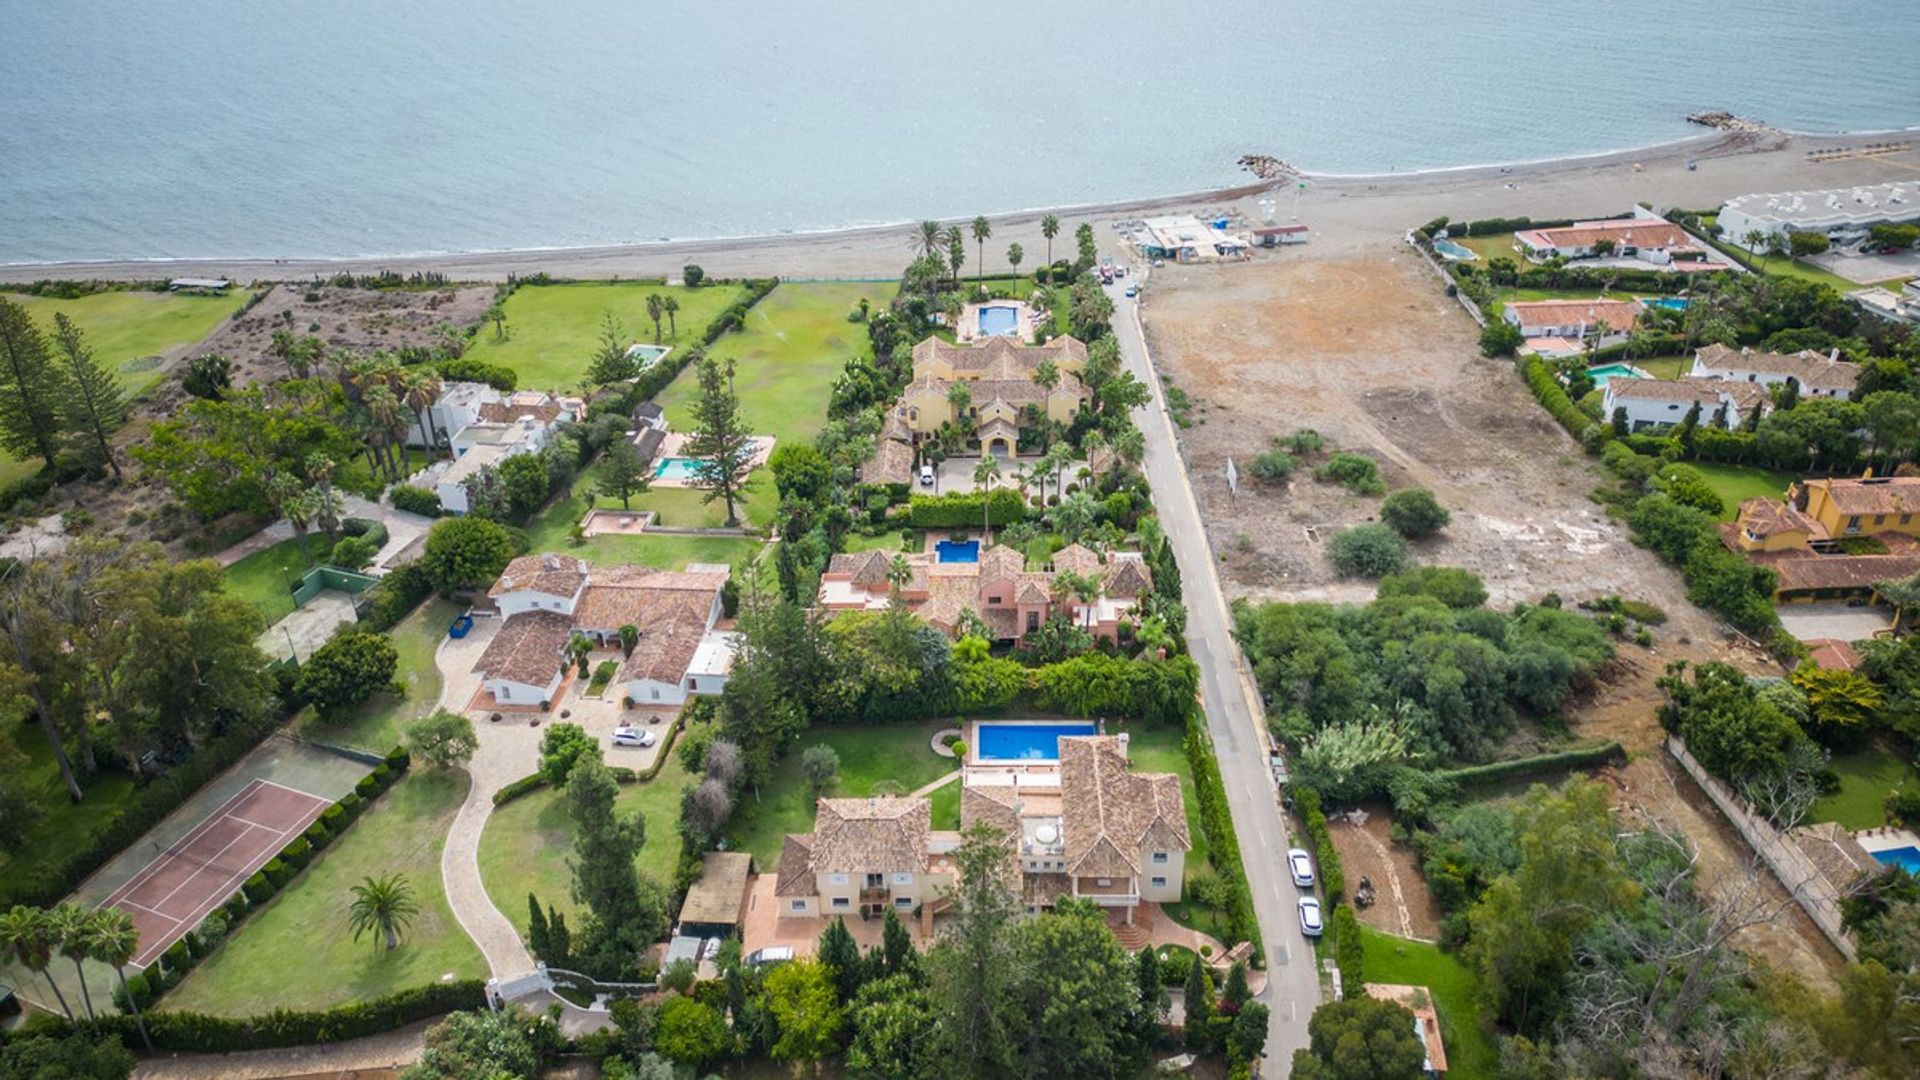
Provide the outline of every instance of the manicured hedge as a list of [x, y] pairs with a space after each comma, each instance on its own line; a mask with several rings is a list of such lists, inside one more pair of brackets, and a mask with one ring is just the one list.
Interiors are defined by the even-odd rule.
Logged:
[[1624, 750], [1618, 742], [1609, 740], [1590, 747], [1538, 755], [1512, 760], [1442, 771], [1437, 776], [1463, 786], [1503, 781], [1537, 774], [1559, 772], [1624, 761]]
[[1364, 945], [1358, 921], [1350, 905], [1340, 904], [1335, 907], [1332, 914], [1335, 961], [1340, 972], [1344, 995], [1348, 997], [1356, 996], [1365, 983], [1364, 964]]
[[546, 777], [541, 773], [537, 772], [507, 783], [493, 794], [492, 803], [497, 808], [547, 785]]
[[1024, 520], [1027, 511], [1025, 498], [1015, 490], [1000, 487], [984, 496], [978, 493], [956, 493], [934, 496], [913, 495], [910, 499], [910, 523], [920, 528], [962, 528], [987, 524], [983, 513], [991, 514], [991, 525], [1005, 525]]
[[1526, 356], [1517, 361], [1522, 375], [1536, 399], [1583, 447], [1597, 439], [1602, 442], [1611, 433], [1580, 410], [1567, 394], [1551, 366], [1536, 356]]
[[443, 510], [438, 495], [427, 488], [409, 484], [396, 484], [391, 487], [388, 493], [392, 503], [396, 509], [429, 517], [439, 517]]
[[363, 595], [367, 600], [359, 619], [359, 629], [383, 634], [416, 609], [434, 590], [421, 560], [417, 560], [395, 568], [383, 577]]
[[1252, 943], [1251, 962], [1255, 967], [1265, 967], [1265, 954], [1243, 862], [1215, 752], [1199, 709], [1195, 706], [1189, 709], [1183, 746], [1195, 786], [1202, 827], [1208, 840], [1210, 860], [1216, 874], [1228, 887], [1227, 919], [1229, 936], [1234, 940]]
[[[417, 987], [382, 997], [317, 1011], [279, 1010], [253, 1017], [231, 1018], [188, 1012], [156, 1012], [145, 1014], [146, 1027], [157, 1049], [188, 1053], [219, 1053], [332, 1043], [378, 1034], [450, 1012], [486, 1008], [485, 983], [480, 980], [463, 980]], [[118, 1035], [129, 1046], [138, 1045], [139, 1036], [131, 1015], [115, 1014], [98, 1018], [102, 1031]]]
[[1308, 785], [1296, 782], [1292, 787], [1295, 804], [1302, 816], [1307, 834], [1314, 846], [1321, 882], [1330, 901], [1338, 904], [1344, 893], [1344, 869], [1337, 849], [1331, 839], [1318, 790]]
[[68, 849], [39, 851], [34, 862], [17, 857], [0, 883], [0, 910], [18, 904], [49, 908], [71, 893], [80, 882], [111, 858], [132, 845], [156, 823], [252, 749], [273, 729], [273, 721], [233, 730], [208, 741], [186, 761], [161, 776], [139, 785], [93, 834]]

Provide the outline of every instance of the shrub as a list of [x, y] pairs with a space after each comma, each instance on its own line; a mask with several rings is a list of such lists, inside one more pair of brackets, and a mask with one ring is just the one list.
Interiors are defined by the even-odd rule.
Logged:
[[705, 271], [699, 264], [687, 264], [683, 266], [682, 279], [686, 287], [691, 289], [700, 287], [705, 279]]
[[1338, 851], [1331, 840], [1319, 793], [1309, 785], [1296, 782], [1293, 786], [1295, 804], [1302, 817], [1306, 833], [1313, 843], [1321, 881], [1329, 900], [1338, 903], [1344, 892], [1344, 872]]
[[1227, 915], [1229, 935], [1233, 940], [1250, 942], [1254, 966], [1264, 966], [1265, 956], [1240, 850], [1215, 752], [1200, 713], [1190, 698], [1183, 747], [1194, 782], [1202, 829], [1208, 840], [1210, 856], [1216, 874], [1228, 889]]
[[1285, 479], [1297, 466], [1297, 460], [1285, 450], [1273, 449], [1255, 456], [1250, 465], [1250, 471], [1258, 479], [1268, 482], [1278, 482]]
[[[219, 1053], [332, 1043], [386, 1032], [453, 1011], [486, 1008], [485, 985], [479, 979], [427, 984], [375, 999], [354, 1001], [327, 1010], [301, 1011], [282, 1009], [251, 1017], [225, 1017], [187, 1012], [166, 1011], [147, 1014], [144, 1021], [157, 1049], [180, 1053]], [[139, 1038], [132, 1015], [117, 1014], [99, 1017], [101, 1031], [133, 1046]]]
[[364, 800], [358, 793], [350, 792], [341, 798], [334, 808], [342, 811], [342, 819], [339, 826], [334, 827], [335, 834], [348, 823], [357, 818], [364, 809]]
[[389, 490], [389, 497], [395, 509], [428, 517], [437, 517], [442, 513], [442, 509], [437, 493], [423, 487], [409, 484], [395, 484]]
[[301, 836], [308, 842], [311, 850], [316, 852], [324, 847], [331, 839], [331, 835], [324, 824], [316, 819]]
[[1337, 452], [1314, 471], [1314, 479], [1324, 482], [1332, 482], [1340, 484], [1356, 494], [1369, 495], [1381, 494], [1386, 489], [1379, 477], [1377, 464], [1368, 456], [1346, 452]]
[[449, 381], [464, 381], [485, 383], [504, 393], [512, 393], [517, 387], [517, 375], [512, 369], [471, 358], [462, 357], [442, 360], [434, 365], [442, 379]]
[[1462, 786], [1500, 782], [1537, 775], [1565, 772], [1624, 760], [1624, 751], [1619, 743], [1609, 740], [1591, 746], [1487, 764], [1442, 771], [1435, 775]]
[[1315, 429], [1300, 429], [1280, 441], [1279, 445], [1291, 454], [1303, 456], [1319, 452], [1325, 445], [1324, 438]]
[[1376, 579], [1405, 570], [1411, 560], [1405, 540], [1396, 532], [1386, 526], [1374, 524], [1353, 527], [1335, 536], [1328, 544], [1327, 550], [1330, 563], [1340, 576]]
[[492, 801], [494, 806], [499, 807], [524, 795], [548, 785], [547, 777], [541, 773], [535, 773], [508, 783], [493, 794]]
[[334, 545], [328, 559], [331, 564], [348, 570], [359, 571], [367, 566], [378, 552], [378, 548], [365, 537], [346, 537]]
[[1524, 342], [1524, 336], [1519, 328], [1501, 318], [1493, 318], [1488, 321], [1482, 332], [1479, 343], [1482, 354], [1489, 358], [1513, 357]]
[[269, 860], [260, 871], [272, 885], [276, 891], [284, 886], [293, 875], [293, 869], [286, 864], [282, 859], [276, 857]]
[[1381, 520], [1403, 536], [1412, 539], [1424, 538], [1446, 527], [1450, 521], [1450, 514], [1427, 489], [1410, 488], [1396, 491], [1387, 496], [1380, 508]]
[[1027, 514], [1020, 492], [1006, 488], [999, 488], [983, 496], [978, 493], [957, 493], [935, 496], [910, 496], [910, 522], [918, 528], [949, 528], [979, 526], [990, 518], [991, 525], [1000, 526], [1022, 521]]
[[1831, 240], [1825, 233], [1805, 232], [1790, 232], [1789, 237], [1789, 250], [1792, 256], [1799, 258], [1826, 252], [1831, 248]]
[[274, 886], [263, 872], [256, 872], [243, 884], [243, 891], [250, 903], [256, 906], [271, 898], [275, 890]]
[[168, 969], [176, 973], [184, 973], [192, 964], [192, 959], [188, 943], [184, 938], [177, 941], [163, 952], [161, 960], [163, 965]]
[[1365, 981], [1364, 968], [1364, 946], [1358, 921], [1350, 906], [1342, 904], [1335, 907], [1332, 915], [1335, 938], [1335, 960], [1340, 973], [1344, 991], [1349, 996], [1356, 996]]
[[311, 859], [314, 849], [312, 844], [303, 837], [297, 837], [282, 850], [279, 858], [293, 870], [297, 870], [304, 867]]

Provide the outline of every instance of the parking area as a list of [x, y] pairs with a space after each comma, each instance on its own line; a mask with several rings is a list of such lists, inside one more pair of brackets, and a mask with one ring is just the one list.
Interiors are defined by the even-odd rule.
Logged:
[[1822, 602], [1784, 605], [1777, 608], [1781, 623], [1788, 632], [1802, 641], [1832, 639], [1849, 642], [1873, 638], [1874, 634], [1892, 627], [1892, 613], [1883, 607], [1865, 605], [1853, 606], [1845, 602]]
[[1861, 254], [1836, 250], [1810, 257], [1808, 261], [1821, 268], [1855, 283], [1865, 285], [1896, 279], [1920, 276], [1920, 250], [1910, 250], [1891, 254]]

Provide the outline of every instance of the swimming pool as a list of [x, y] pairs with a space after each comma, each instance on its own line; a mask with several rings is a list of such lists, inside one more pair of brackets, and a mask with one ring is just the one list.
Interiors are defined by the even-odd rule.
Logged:
[[1082, 722], [1056, 723], [1009, 723], [981, 722], [976, 725], [978, 745], [975, 749], [979, 761], [1053, 761], [1059, 758], [1058, 739], [1064, 736], [1085, 736], [1098, 734], [1096, 724]]
[[1437, 239], [1433, 241], [1434, 249], [1447, 259], [1454, 261], [1472, 261], [1478, 259], [1478, 255], [1469, 248], [1446, 239]]
[[969, 539], [964, 541], [942, 540], [935, 544], [936, 560], [941, 563], [978, 563], [980, 540]]
[[1872, 852], [1873, 858], [1884, 865], [1899, 866], [1910, 874], [1920, 876], [1920, 847], [1907, 846], [1898, 848], [1876, 851]]
[[1646, 306], [1678, 311], [1685, 311], [1689, 304], [1689, 300], [1685, 298], [1668, 297], [1652, 298], [1642, 301]]
[[653, 474], [655, 479], [682, 481], [689, 481], [695, 478], [700, 461], [696, 459], [681, 457], [667, 457], [660, 460], [656, 466]]
[[1646, 374], [1625, 363], [1610, 363], [1586, 369], [1588, 376], [1592, 378], [1596, 389], [1604, 389], [1610, 378], [1629, 378], [1633, 379], [1646, 378]]
[[1012, 306], [984, 306], [979, 309], [977, 318], [979, 331], [982, 336], [1012, 336], [1018, 333], [1018, 311]]

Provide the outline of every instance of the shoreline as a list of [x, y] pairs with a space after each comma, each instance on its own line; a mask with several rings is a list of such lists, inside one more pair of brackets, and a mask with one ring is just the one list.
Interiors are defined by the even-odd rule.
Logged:
[[[168, 276], [223, 276], [242, 282], [297, 281], [340, 273], [435, 272], [459, 281], [491, 281], [543, 272], [559, 277], [677, 276], [681, 264], [701, 260], [711, 277], [776, 276], [798, 278], [896, 277], [914, 221], [797, 232], [621, 244], [334, 258], [170, 258], [79, 260], [39, 263], [0, 263], [0, 282], [21, 283], [44, 279], [140, 280]], [[1232, 203], [1250, 218], [1258, 215], [1250, 201], [1267, 192], [1289, 189], [1299, 179], [1309, 183], [1305, 197], [1317, 215], [1334, 199], [1384, 202], [1431, 202], [1480, 183], [1497, 182], [1490, 191], [1534, 189], [1629, 165], [1635, 178], [1666, 174], [1692, 160], [1706, 173], [1709, 162], [1736, 158], [1780, 167], [1748, 169], [1748, 174], [1790, 173], [1806, 151], [1844, 147], [1869, 138], [1920, 134], [1920, 125], [1866, 132], [1806, 134], [1769, 129], [1753, 132], [1711, 131], [1651, 145], [1532, 160], [1362, 174], [1311, 172], [1194, 192], [1020, 210], [986, 216], [994, 227], [993, 244], [1019, 241], [1036, 263], [1046, 247], [1037, 225], [1049, 213], [1062, 219], [1054, 254], [1073, 251], [1072, 230], [1081, 222], [1097, 223], [1117, 216]], [[1842, 176], [1844, 165], [1828, 165], [1833, 179], [1825, 184], [1797, 182], [1791, 186], [1842, 186], [1862, 179]], [[1762, 175], [1725, 190], [1724, 197], [1770, 187]], [[987, 270], [1004, 271], [1004, 259], [989, 251]], [[1394, 220], [1383, 227], [1397, 232], [1420, 222]], [[1512, 213], [1526, 212], [1527, 199], [1514, 197]], [[1567, 213], [1598, 213], [1608, 207], [1594, 204]], [[1908, 179], [1910, 171], [1886, 179]]]

